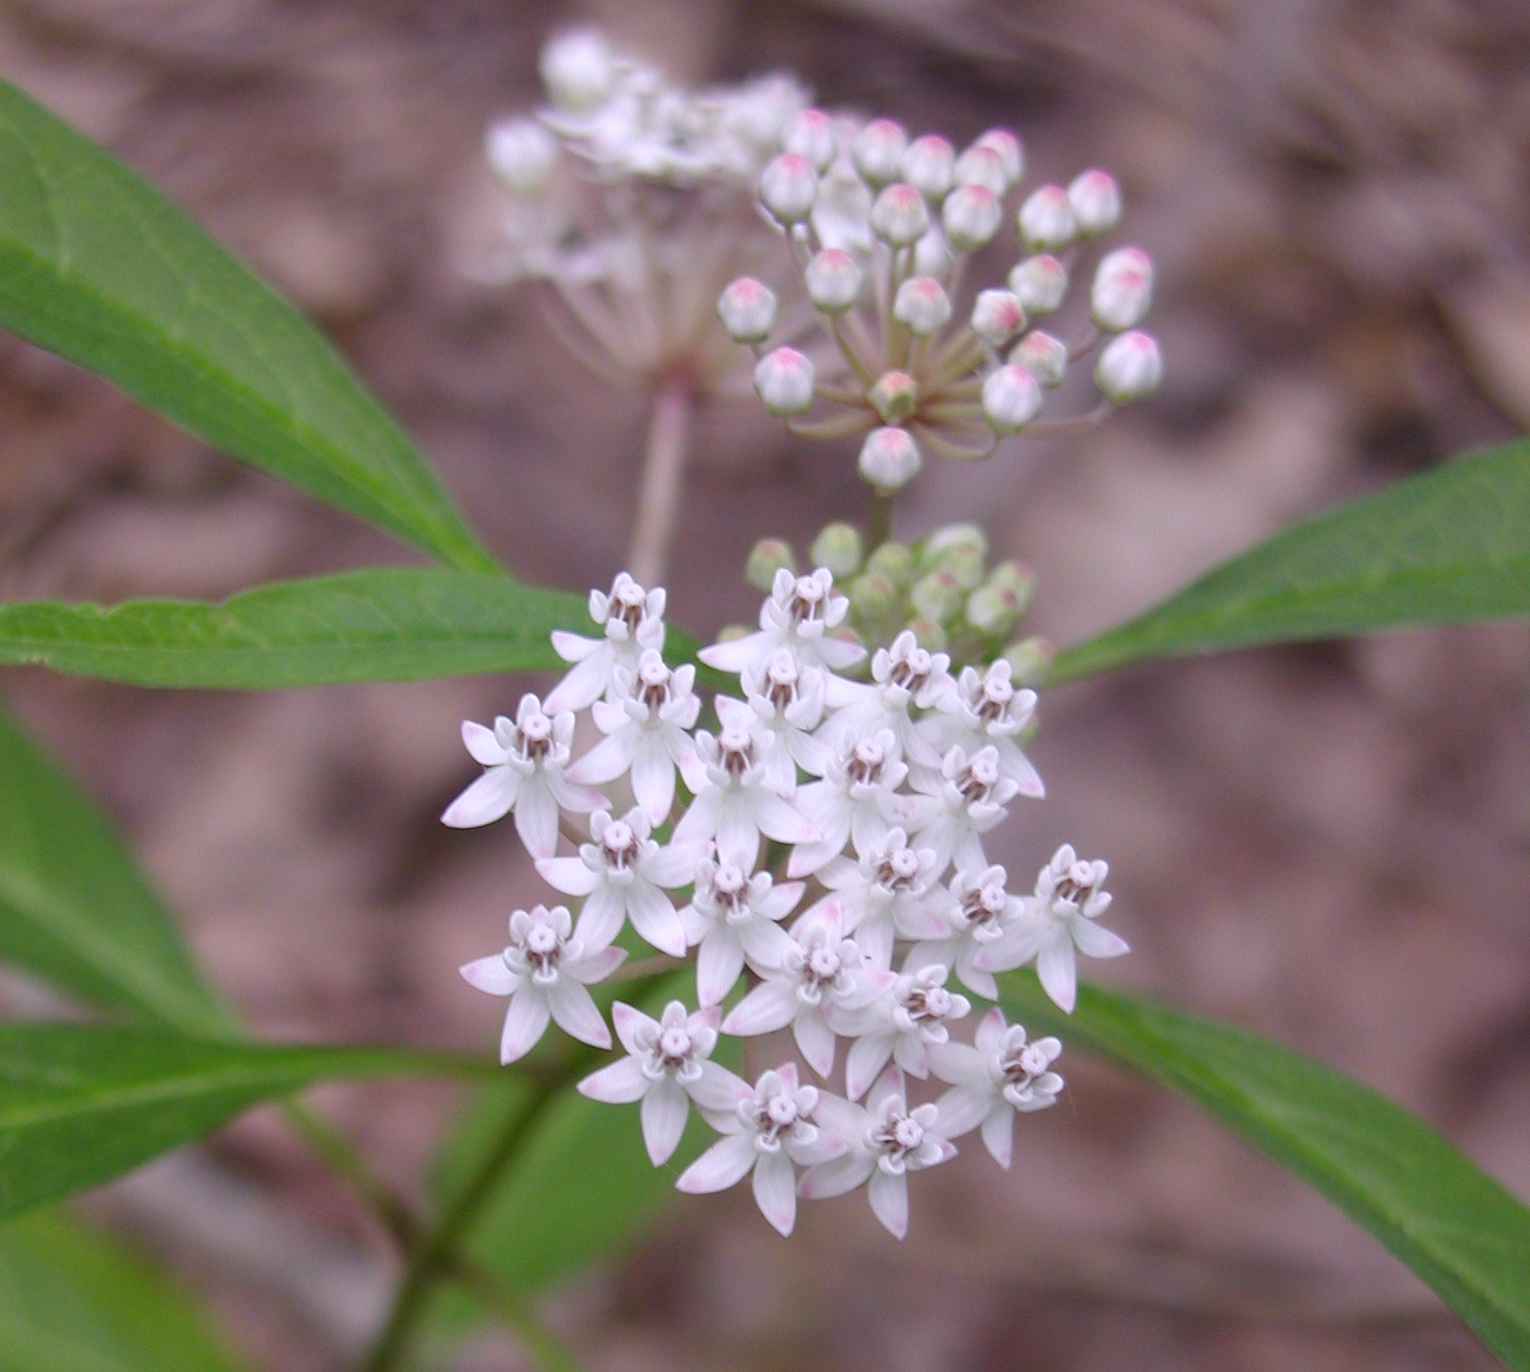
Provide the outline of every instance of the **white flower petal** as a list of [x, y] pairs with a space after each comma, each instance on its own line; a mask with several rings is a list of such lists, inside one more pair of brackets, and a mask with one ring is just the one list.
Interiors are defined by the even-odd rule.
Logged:
[[676, 1183], [677, 1190], [693, 1194], [703, 1194], [724, 1190], [734, 1185], [746, 1175], [754, 1164], [757, 1155], [751, 1134], [737, 1134], [723, 1138], [709, 1148], [684, 1171]]
[[762, 1153], [754, 1169], [753, 1178], [754, 1196], [761, 1212], [770, 1224], [783, 1235], [790, 1235], [794, 1226], [796, 1207], [796, 1178], [794, 1165], [785, 1150], [781, 1149], [773, 1153]]
[[626, 900], [628, 917], [637, 933], [652, 946], [672, 956], [683, 958], [688, 947], [683, 925], [671, 900], [656, 887], [640, 879], [628, 887]]
[[567, 769], [565, 775], [572, 782], [585, 785], [599, 785], [614, 780], [627, 772], [632, 764], [632, 740], [629, 731], [624, 728], [611, 733]]
[[649, 1157], [655, 1167], [666, 1163], [677, 1148], [689, 1114], [690, 1100], [685, 1091], [672, 1076], [666, 1075], [654, 1084], [643, 1098], [641, 1109], [642, 1130]]
[[675, 795], [675, 765], [660, 737], [644, 739], [633, 750], [631, 783], [634, 796], [652, 823], [656, 825], [662, 823], [669, 815]]
[[642, 866], [642, 874], [655, 885], [669, 889], [691, 884], [695, 879], [697, 866], [710, 855], [710, 845], [706, 843], [677, 843], [671, 842], [646, 859]]
[[538, 872], [546, 882], [561, 893], [578, 897], [587, 896], [601, 884], [602, 874], [592, 869], [579, 857], [564, 856], [538, 859], [535, 865]]
[[621, 889], [603, 881], [595, 887], [582, 907], [577, 924], [577, 932], [583, 947], [593, 950], [599, 950], [609, 946], [621, 931], [626, 917], [626, 907]]
[[524, 984], [511, 998], [501, 1036], [500, 1061], [505, 1066], [523, 1056], [540, 1040], [549, 1022], [550, 1012], [547, 997], [537, 988]]
[[863, 1151], [852, 1151], [837, 1159], [811, 1167], [803, 1175], [798, 1184], [799, 1195], [806, 1199], [825, 1199], [844, 1194], [865, 1183], [870, 1176], [877, 1171], [876, 1155]]
[[618, 1040], [629, 1055], [640, 1055], [643, 1050], [639, 1047], [637, 1037], [639, 1031], [646, 1025], [656, 1036], [659, 1029], [659, 1022], [622, 1001], [615, 1001], [612, 1007], [612, 1020]]
[[[1013, 1112], [1001, 1100], [983, 1121], [981, 1135], [985, 1146], [996, 1162], [1006, 1169], [1010, 1168], [1013, 1142]], [[942, 1125], [946, 1121], [942, 1114]]]
[[652, 1084], [643, 1071], [641, 1060], [632, 1056], [626, 1056], [586, 1077], [578, 1083], [578, 1090], [587, 1097], [601, 1102], [615, 1104], [628, 1104], [644, 1098]]
[[510, 754], [499, 742], [492, 729], [470, 721], [464, 721], [461, 727], [461, 734], [465, 747], [474, 760], [487, 767], [503, 764]]
[[753, 870], [758, 857], [760, 835], [753, 810], [743, 796], [738, 794], [728, 794], [720, 797], [717, 811], [716, 830], [717, 848], [721, 858], [735, 863], [747, 872]]
[[498, 820], [511, 810], [520, 793], [522, 777], [509, 766], [497, 766], [491, 768], [469, 786], [450, 804], [442, 815], [442, 823], [457, 828], [478, 827]]
[[818, 1010], [811, 1009], [798, 1014], [793, 1024], [793, 1034], [799, 1049], [809, 1064], [821, 1078], [826, 1078], [832, 1073], [838, 1039]]
[[566, 976], [586, 984], [594, 984], [603, 980], [625, 961], [628, 955], [626, 950], [619, 947], [608, 947], [595, 953], [589, 954], [577, 960], [566, 960], [561, 969]]
[[1129, 945], [1120, 936], [1084, 917], [1077, 917], [1070, 921], [1072, 937], [1080, 952], [1092, 958], [1112, 958], [1129, 952]]
[[718, 1005], [731, 992], [744, 968], [744, 952], [740, 940], [730, 928], [713, 926], [700, 943], [697, 959], [697, 988], [699, 1001], [702, 1006]]
[[551, 858], [556, 850], [558, 835], [559, 807], [543, 776], [538, 774], [527, 778], [519, 794], [515, 807], [515, 827], [524, 845], [534, 858]]
[[700, 1109], [714, 1111], [733, 1111], [739, 1102], [752, 1096], [752, 1088], [742, 1078], [715, 1062], [704, 1060], [699, 1063], [701, 1075], [697, 1080], [688, 1084], [686, 1089]]
[[868, 1197], [872, 1211], [888, 1231], [901, 1240], [906, 1236], [908, 1225], [908, 1192], [906, 1175], [891, 1175], [878, 1169], [873, 1172], [868, 1185]]
[[547, 1002], [553, 1018], [564, 1031], [581, 1041], [602, 1049], [611, 1048], [611, 1034], [585, 985], [566, 976], [561, 976], [547, 991]]
[[1076, 999], [1076, 968], [1073, 943], [1065, 930], [1060, 930], [1043, 945], [1037, 957], [1036, 969], [1042, 987], [1056, 1004], [1065, 1011], [1071, 1013]]
[[776, 1031], [791, 1022], [799, 1007], [793, 983], [783, 979], [772, 979], [763, 982], [748, 993], [722, 1022], [721, 1033], [735, 1036], [750, 1036]]
[[510, 969], [501, 954], [494, 954], [471, 962], [459, 968], [459, 972], [468, 983], [478, 989], [494, 995], [504, 996], [512, 994], [521, 983], [521, 976]]
[[819, 842], [823, 838], [816, 827], [779, 796], [763, 789], [758, 789], [750, 796], [750, 805], [755, 825], [768, 837], [783, 843], [794, 844]]
[[955, 1138], [970, 1132], [984, 1123], [998, 1098], [991, 1088], [974, 1084], [964, 1084], [953, 1087], [942, 1095], [937, 1101], [939, 1128], [944, 1137]]
[[546, 714], [553, 716], [564, 711], [578, 712], [586, 708], [605, 691], [610, 681], [614, 658], [606, 644], [600, 642], [595, 649], [578, 661], [549, 694], [543, 707]]

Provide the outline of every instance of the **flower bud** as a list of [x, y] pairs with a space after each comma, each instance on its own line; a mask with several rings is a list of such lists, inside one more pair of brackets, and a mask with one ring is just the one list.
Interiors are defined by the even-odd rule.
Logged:
[[785, 151], [801, 157], [819, 174], [825, 172], [837, 155], [838, 146], [832, 118], [821, 109], [809, 108], [799, 112], [788, 129], [783, 144]]
[[1066, 294], [1069, 282], [1067, 270], [1055, 256], [1044, 254], [1023, 259], [1009, 273], [1008, 284], [1021, 300], [1028, 314], [1039, 315], [1050, 313], [1059, 308]]
[[802, 353], [789, 347], [779, 347], [766, 354], [756, 365], [754, 373], [754, 386], [769, 411], [779, 416], [792, 416], [806, 411], [812, 403], [815, 377], [812, 362]]
[[903, 154], [901, 165], [903, 179], [929, 200], [938, 202], [948, 193], [953, 184], [955, 155], [954, 148], [948, 140], [936, 134], [926, 134], [914, 140]]
[[1142, 320], [1150, 306], [1153, 281], [1153, 265], [1148, 253], [1134, 247], [1126, 247], [1107, 254], [1098, 265], [1091, 289], [1091, 311], [1095, 321], [1101, 328], [1115, 332], [1131, 328]]
[[1009, 590], [1015, 596], [1022, 616], [1030, 606], [1034, 598], [1037, 584], [1035, 574], [1026, 564], [1014, 559], [1005, 559], [992, 568], [985, 584]]
[[775, 538], [765, 538], [756, 542], [749, 555], [744, 572], [744, 580], [752, 587], [766, 593], [771, 591], [776, 572], [783, 568], [796, 575], [797, 563], [793, 548], [788, 542]]
[[981, 406], [986, 420], [996, 434], [1005, 435], [1016, 433], [1035, 418], [1042, 406], [1042, 394], [1036, 378], [1023, 367], [1009, 363], [993, 371], [984, 381], [981, 396]]
[[1007, 129], [995, 127], [989, 130], [974, 141], [973, 148], [987, 148], [998, 156], [1005, 179], [1005, 193], [1019, 181], [1023, 173], [1024, 165], [1023, 150], [1019, 138]]
[[924, 276], [945, 277], [951, 268], [953, 257], [947, 238], [940, 225], [932, 223], [927, 232], [918, 239], [913, 248], [913, 268], [916, 274]]
[[874, 549], [866, 561], [866, 570], [886, 576], [895, 587], [904, 585], [910, 579], [915, 567], [914, 555], [907, 545], [888, 540]]
[[795, 153], [786, 152], [778, 155], [767, 164], [760, 178], [759, 197], [766, 210], [780, 223], [789, 226], [804, 220], [812, 210], [817, 189], [817, 174], [807, 160]]
[[973, 144], [957, 158], [954, 169], [954, 179], [957, 186], [978, 185], [985, 187], [996, 197], [1005, 196], [1010, 184], [1000, 155], [995, 149], [979, 144]]
[[498, 122], [490, 127], [485, 138], [485, 156], [491, 168], [508, 189], [518, 195], [531, 196], [543, 189], [557, 163], [558, 145], [550, 133], [534, 119], [518, 118]]
[[902, 371], [893, 370], [883, 374], [867, 392], [867, 399], [884, 424], [896, 424], [908, 418], [917, 406], [918, 392], [914, 378]]
[[1010, 352], [1007, 360], [1012, 364], [1022, 367], [1034, 377], [1041, 386], [1051, 388], [1060, 385], [1064, 377], [1069, 356], [1068, 348], [1061, 340], [1050, 334], [1038, 329], [1030, 331]]
[[1032, 636], [1010, 644], [1004, 650], [1002, 656], [1011, 664], [1013, 681], [1016, 686], [1033, 688], [1042, 685], [1049, 674], [1054, 654], [1053, 648], [1044, 638]]
[[858, 469], [864, 478], [882, 490], [896, 490], [913, 477], [920, 469], [922, 461], [918, 446], [906, 430], [892, 425], [873, 429], [867, 436], [859, 454]]
[[555, 36], [543, 46], [539, 60], [539, 71], [551, 101], [558, 109], [573, 112], [588, 111], [605, 101], [611, 93], [616, 75], [616, 59], [604, 36], [595, 29], [574, 29]]
[[918, 336], [928, 336], [942, 328], [950, 320], [952, 308], [948, 295], [939, 281], [932, 277], [912, 277], [900, 284], [894, 300], [892, 315]]
[[862, 270], [850, 253], [839, 249], [826, 248], [815, 255], [806, 266], [804, 276], [808, 296], [815, 308], [829, 314], [838, 314], [851, 306], [858, 297], [862, 282]]
[[866, 180], [874, 186], [883, 185], [896, 180], [908, 139], [902, 127], [890, 119], [878, 118], [864, 126], [853, 141], [851, 155], [856, 168]]
[[1024, 328], [1026, 323], [1025, 311], [1018, 296], [1010, 291], [999, 289], [985, 289], [977, 295], [971, 317], [971, 328], [983, 342], [994, 348], [1002, 347]]
[[1162, 380], [1163, 366], [1158, 344], [1152, 336], [1144, 332], [1134, 330], [1117, 336], [1103, 350], [1096, 366], [1095, 379], [1097, 387], [1113, 401], [1121, 405], [1142, 398], [1157, 389]]
[[982, 184], [967, 184], [960, 186], [947, 197], [942, 208], [942, 224], [952, 243], [960, 250], [973, 251], [989, 242], [997, 231], [1003, 218], [1003, 209], [998, 196]]
[[918, 646], [932, 653], [943, 651], [947, 647], [948, 639], [946, 632], [942, 625], [924, 616], [918, 616], [908, 622], [905, 628], [914, 635]]
[[987, 535], [978, 524], [971, 522], [958, 522], [937, 527], [924, 539], [920, 549], [920, 565], [927, 569], [937, 569], [944, 565], [943, 561], [953, 550], [968, 549], [974, 550], [980, 562], [987, 556], [989, 548]]
[[963, 589], [955, 576], [946, 571], [934, 571], [919, 579], [910, 590], [909, 601], [916, 614], [937, 623], [944, 623], [953, 617], [963, 602]]
[[1018, 221], [1020, 236], [1030, 252], [1059, 250], [1069, 245], [1077, 235], [1077, 226], [1067, 192], [1058, 185], [1044, 185], [1030, 194], [1021, 206]]
[[900, 606], [901, 598], [892, 580], [881, 572], [867, 571], [849, 583], [847, 593], [850, 603], [850, 615], [861, 624], [876, 624], [885, 620]]
[[837, 579], [850, 577], [859, 569], [862, 558], [861, 533], [853, 526], [840, 521], [825, 526], [819, 533], [808, 550], [812, 565], [826, 567]]
[[924, 199], [913, 186], [899, 182], [886, 186], [879, 194], [871, 209], [870, 224], [875, 235], [894, 246], [900, 247], [916, 242], [929, 229], [929, 215]]
[[1089, 237], [1094, 237], [1109, 231], [1119, 222], [1122, 210], [1120, 190], [1113, 176], [1103, 170], [1091, 169], [1080, 174], [1068, 186], [1068, 196], [1080, 234]]
[[718, 300], [717, 311], [725, 329], [733, 340], [740, 343], [754, 343], [763, 341], [774, 327], [777, 311], [776, 295], [764, 284], [750, 277], [738, 277], [725, 287]]
[[998, 638], [1010, 633], [1019, 621], [1021, 613], [1018, 599], [1013, 591], [1007, 587], [985, 584], [973, 592], [966, 602], [965, 616], [969, 625], [985, 637]]

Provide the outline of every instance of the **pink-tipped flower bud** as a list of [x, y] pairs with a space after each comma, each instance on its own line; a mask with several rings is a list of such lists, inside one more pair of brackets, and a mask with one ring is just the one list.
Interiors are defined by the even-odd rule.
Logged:
[[914, 438], [901, 427], [885, 426], [870, 431], [863, 443], [858, 460], [858, 470], [865, 479], [881, 489], [889, 491], [899, 489], [920, 470], [922, 459]]
[[1042, 395], [1038, 382], [1030, 372], [1021, 366], [1009, 364], [994, 370], [983, 382], [981, 404], [986, 421], [996, 434], [1005, 435], [1016, 433], [1035, 418], [1042, 405]]
[[915, 244], [913, 250], [913, 269], [918, 275], [931, 276], [942, 278], [946, 277], [953, 263], [953, 255], [950, 243], [940, 225], [932, 223], [930, 227]]
[[1100, 390], [1117, 404], [1124, 404], [1142, 398], [1157, 389], [1162, 380], [1163, 366], [1160, 349], [1155, 339], [1147, 333], [1135, 330], [1118, 335], [1102, 351], [1095, 370], [1095, 383]]
[[1024, 169], [1023, 147], [1019, 138], [1009, 130], [998, 126], [987, 131], [974, 141], [973, 147], [987, 148], [998, 154], [1006, 181], [1006, 192], [1020, 180]]
[[1051, 388], [1060, 385], [1065, 376], [1069, 353], [1066, 344], [1054, 336], [1039, 329], [1030, 332], [1009, 352], [1008, 361], [1029, 371], [1042, 387]]
[[1036, 189], [1022, 204], [1018, 217], [1020, 235], [1028, 250], [1034, 252], [1059, 250], [1069, 245], [1077, 235], [1077, 225], [1067, 192], [1060, 186], [1048, 184]]
[[752, 277], [738, 277], [725, 287], [718, 300], [717, 311], [725, 329], [733, 340], [740, 343], [755, 343], [763, 341], [773, 328], [777, 313], [777, 297], [767, 286]]
[[809, 108], [799, 112], [789, 127], [784, 140], [784, 150], [802, 157], [820, 174], [826, 171], [837, 155], [838, 142], [832, 118], [821, 109]]
[[949, 296], [939, 281], [932, 277], [912, 277], [900, 284], [894, 300], [892, 315], [915, 335], [926, 336], [935, 333], [949, 321], [952, 311]]
[[766, 354], [757, 364], [754, 373], [755, 389], [771, 413], [781, 416], [791, 416], [805, 412], [812, 403], [815, 377], [812, 363], [804, 354], [790, 347], [779, 347]]
[[897, 179], [903, 155], [908, 142], [906, 133], [900, 125], [890, 119], [880, 118], [872, 121], [861, 129], [852, 143], [851, 156], [858, 171], [872, 186], [882, 186]]
[[1001, 348], [1025, 327], [1026, 317], [1022, 302], [1014, 292], [1000, 289], [984, 289], [976, 297], [970, 321], [972, 329], [983, 342], [994, 348]]
[[552, 104], [561, 110], [572, 112], [588, 111], [604, 102], [612, 92], [616, 75], [616, 58], [604, 36], [595, 29], [576, 29], [554, 36], [542, 48], [539, 60], [539, 71]]
[[789, 226], [805, 220], [813, 208], [819, 178], [810, 163], [799, 154], [786, 152], [778, 155], [768, 163], [761, 174], [759, 192], [761, 202], [769, 213], [783, 225]]
[[806, 291], [814, 308], [829, 314], [838, 314], [849, 308], [858, 297], [862, 283], [862, 270], [851, 254], [840, 249], [828, 248], [816, 254], [808, 263], [804, 272]]
[[899, 182], [887, 186], [880, 192], [871, 210], [870, 223], [873, 232], [884, 241], [896, 247], [906, 246], [917, 241], [929, 228], [929, 214], [924, 198], [912, 185]]
[[866, 398], [884, 424], [897, 424], [910, 417], [917, 407], [918, 399], [917, 383], [908, 373], [898, 370], [890, 370], [882, 375], [868, 390]]
[[1091, 169], [1080, 174], [1068, 186], [1068, 195], [1079, 231], [1085, 237], [1096, 237], [1114, 228], [1121, 218], [1122, 206], [1120, 191], [1115, 178], [1103, 170]]
[[950, 191], [954, 178], [955, 151], [951, 143], [940, 135], [926, 134], [914, 140], [904, 152], [901, 165], [903, 178], [929, 200], [938, 202]]
[[942, 208], [942, 224], [953, 245], [964, 251], [973, 251], [989, 242], [997, 231], [1003, 218], [1003, 209], [997, 194], [982, 184], [967, 184], [957, 187], [946, 199]]
[[1114, 332], [1131, 328], [1144, 319], [1151, 302], [1153, 279], [1153, 264], [1148, 254], [1137, 247], [1126, 247], [1107, 254], [1097, 266], [1091, 290], [1091, 312], [1096, 323], [1103, 329]]
[[492, 170], [510, 191], [518, 195], [528, 196], [536, 194], [545, 186], [557, 162], [558, 145], [547, 129], [533, 119], [517, 118], [496, 123], [490, 127], [485, 137], [485, 156]]
[[963, 152], [955, 163], [954, 178], [957, 185], [983, 185], [998, 198], [1007, 193], [1010, 184], [1000, 154], [991, 147], [975, 144]]
[[1053, 312], [1059, 308], [1066, 294], [1069, 282], [1067, 270], [1057, 258], [1049, 254], [1041, 254], [1021, 261], [1009, 273], [1008, 284], [1021, 300], [1028, 314], [1041, 315]]

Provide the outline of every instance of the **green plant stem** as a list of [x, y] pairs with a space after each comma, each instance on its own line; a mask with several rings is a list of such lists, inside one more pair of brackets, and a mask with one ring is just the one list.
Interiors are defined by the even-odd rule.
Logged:
[[891, 521], [894, 498], [893, 493], [875, 488], [868, 513], [866, 528], [866, 546], [868, 553], [873, 551], [888, 539], [891, 529]]
[[[348, 1139], [311, 1107], [293, 1100], [284, 1109], [293, 1127], [321, 1159], [356, 1191], [377, 1217], [409, 1262], [424, 1252], [432, 1237], [413, 1207], [371, 1172]], [[524, 1299], [496, 1275], [457, 1249], [443, 1254], [441, 1270], [473, 1294], [510, 1329], [545, 1372], [583, 1372], [578, 1363], [542, 1323]]]
[[[547, 1107], [557, 1098], [558, 1084], [542, 1084], [525, 1110], [516, 1115], [460, 1193], [442, 1215], [435, 1228], [413, 1252], [383, 1328], [361, 1366], [363, 1372], [388, 1372], [399, 1365], [433, 1286], [443, 1276], [454, 1272], [458, 1245], [486, 1197], [519, 1154]], [[561, 1372], [577, 1366], [560, 1348], [557, 1361], [543, 1366]], [[518, 1300], [514, 1300], [522, 1319], [530, 1314]]]

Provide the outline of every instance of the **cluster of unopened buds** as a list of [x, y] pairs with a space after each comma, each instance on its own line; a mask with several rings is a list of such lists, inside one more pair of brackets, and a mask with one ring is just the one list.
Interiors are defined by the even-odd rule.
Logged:
[[[542, 878], [566, 901], [512, 913], [508, 946], [461, 969], [470, 984], [509, 1000], [500, 1047], [505, 1064], [525, 1056], [552, 1022], [583, 1043], [610, 1049], [613, 1037], [590, 989], [616, 972], [637, 940], [676, 960], [695, 954], [694, 1008], [674, 998], [656, 1018], [617, 1000], [611, 1016], [624, 1055], [579, 1083], [589, 1098], [640, 1105], [641, 1136], [656, 1167], [673, 1157], [693, 1106], [721, 1137], [678, 1176], [682, 1192], [716, 1192], [749, 1177], [762, 1214], [783, 1234], [792, 1231], [798, 1198], [825, 1198], [865, 1185], [876, 1217], [900, 1238], [908, 1226], [907, 1175], [952, 1158], [955, 1139], [977, 1129], [993, 1158], [1009, 1166], [1014, 1115], [1050, 1106], [1061, 1089], [1056, 1038], [1031, 1039], [996, 1006], [975, 1016], [972, 998], [998, 1000], [997, 974], [1034, 961], [1043, 988], [1066, 1011], [1075, 1001], [1075, 956], [1116, 957], [1127, 944], [1096, 922], [1108, 905], [1105, 866], [1060, 847], [1027, 896], [1011, 895], [1005, 868], [989, 863], [983, 844], [1017, 799], [1041, 797], [1043, 783], [1019, 744], [1037, 703], [1003, 658], [959, 670], [904, 631], [870, 655], [845, 628], [850, 605], [824, 567], [804, 575], [778, 568], [755, 630], [701, 651], [706, 666], [738, 678], [738, 692], [701, 700], [694, 667], [665, 661], [664, 590], [645, 590], [625, 574], [588, 603], [598, 636], [554, 633], [553, 646], [571, 668], [544, 701], [524, 695], [514, 717], [463, 726], [465, 746], [484, 771], [443, 814], [449, 826], [480, 826], [510, 815]], [[712, 1059], [721, 1035], [750, 1039], [787, 1030], [816, 1085], [789, 1059], [747, 1080]], [[576, 716], [588, 710], [601, 738], [575, 758]], [[909, 1077], [946, 1087], [922, 1104], [909, 1099]], [[832, 1091], [843, 1037], [842, 1094]], [[952, 1033], [976, 1019], [970, 1044]]]
[[[1117, 226], [1122, 207], [1118, 183], [1104, 170], [1085, 170], [1066, 186], [1042, 184], [1012, 208], [1025, 169], [1021, 142], [1007, 129], [990, 129], [962, 152], [937, 133], [910, 139], [901, 126], [885, 117], [866, 121], [809, 107], [792, 117], [779, 153], [763, 168], [757, 187], [762, 214], [784, 238], [800, 274], [800, 291], [818, 322], [805, 328], [796, 290], [785, 308], [768, 282], [742, 275], [721, 291], [717, 311], [730, 336], [756, 352], [755, 389], [771, 412], [789, 418], [794, 432], [823, 438], [863, 434], [859, 472], [880, 491], [896, 491], [921, 468], [925, 451], [964, 460], [985, 457], [1006, 435], [1055, 433], [1094, 424], [1114, 405], [1138, 399], [1157, 389], [1163, 369], [1154, 337], [1137, 329], [1150, 305], [1154, 269], [1147, 253], [1131, 245], [1106, 252], [1094, 263], [1086, 317], [1070, 321], [1071, 340], [1054, 320], [1064, 319], [1070, 280], [1088, 267], [1090, 249]], [[961, 290], [971, 256], [991, 245], [1012, 215], [1022, 252], [1003, 284], [977, 289], [967, 306]], [[1072, 366], [1098, 349], [1093, 380], [1102, 400], [1070, 418], [1041, 419], [1046, 394], [1063, 386]]]

